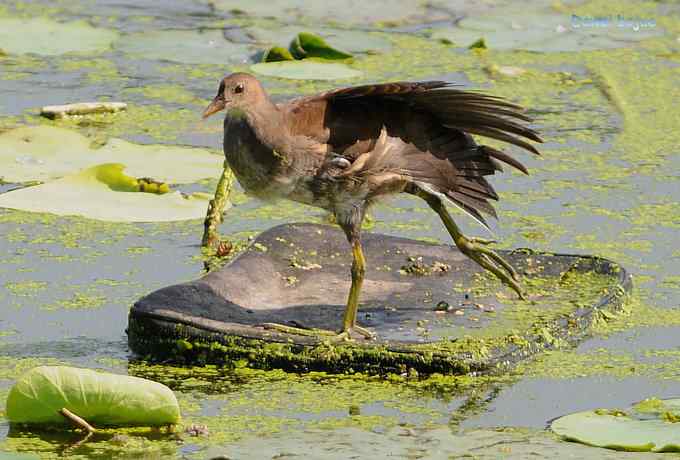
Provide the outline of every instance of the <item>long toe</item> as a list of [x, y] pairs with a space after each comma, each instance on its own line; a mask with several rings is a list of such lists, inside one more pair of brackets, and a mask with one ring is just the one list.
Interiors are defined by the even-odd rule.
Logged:
[[289, 326], [277, 323], [263, 323], [258, 325], [268, 330], [273, 330], [287, 334], [321, 338], [325, 339], [329, 337], [336, 336], [336, 332], [329, 330]]
[[355, 333], [364, 337], [365, 339], [370, 340], [375, 340], [377, 336], [373, 332], [366, 328], [360, 327], [362, 326], [355, 325], [351, 330], [351, 332]]
[[355, 341], [357, 338], [367, 340], [375, 340], [376, 336], [373, 332], [368, 329], [356, 325], [346, 330], [340, 331], [335, 337], [335, 341]]
[[520, 299], [525, 299], [525, 295], [520, 285], [517, 273], [511, 265], [492, 250], [473, 244], [468, 243], [459, 246], [462, 251], [481, 266], [495, 275], [500, 280], [511, 288], [516, 292]]
[[478, 248], [479, 251], [488, 257], [497, 264], [501, 266], [510, 276], [514, 281], [519, 281], [519, 277], [514, 267], [494, 251], [487, 248]]

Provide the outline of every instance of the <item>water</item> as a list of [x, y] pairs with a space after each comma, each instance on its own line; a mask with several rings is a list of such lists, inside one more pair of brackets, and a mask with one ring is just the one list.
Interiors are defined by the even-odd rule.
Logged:
[[[534, 455], [539, 457], [616, 458], [615, 454], [559, 442], [543, 431], [550, 420], [569, 412], [600, 407], [623, 407], [647, 397], [678, 397], [678, 329], [680, 325], [680, 247], [677, 236], [680, 225], [680, 136], [677, 130], [680, 112], [672, 102], [680, 96], [680, 19], [676, 6], [662, 2], [645, 6], [593, 1], [581, 7], [569, 4], [563, 14], [584, 11], [654, 16], [663, 30], [658, 37], [638, 43], [626, 42], [630, 49], [563, 53], [535, 53], [491, 50], [480, 54], [429, 40], [427, 27], [447, 27], [461, 16], [482, 14], [456, 2], [438, 2], [430, 9], [405, 13], [392, 30], [376, 28], [361, 14], [338, 25], [376, 32], [392, 42], [392, 51], [382, 55], [359, 55], [352, 65], [364, 71], [364, 77], [352, 82], [310, 82], [264, 78], [263, 82], [276, 98], [366, 81], [445, 78], [505, 96], [529, 107], [545, 140], [540, 159], [518, 152], [532, 176], [507, 173], [492, 180], [502, 198], [497, 208], [502, 219], [493, 228], [503, 247], [529, 247], [557, 252], [598, 254], [620, 262], [636, 276], [632, 312], [578, 347], [522, 365], [512, 377], [468, 386], [392, 384], [376, 378], [301, 376], [272, 372], [165, 369], [137, 364], [126, 346], [127, 311], [136, 298], [160, 287], [196, 278], [204, 270], [199, 248], [202, 221], [165, 224], [110, 224], [74, 217], [57, 217], [0, 209], [0, 402], [21, 372], [42, 363], [62, 363], [157, 378], [173, 387], [180, 401], [185, 425], [206, 424], [211, 434], [179, 441], [138, 429], [122, 441], [109, 432], [79, 446], [67, 447], [78, 439], [54, 434], [9, 433], [6, 421], [0, 427], [0, 450], [39, 451], [46, 459], [65, 449], [72, 456], [108, 458], [205, 458], [222, 454], [235, 458], [339, 457], [374, 458], [392, 453], [398, 458], [439, 458], [467, 454], [488, 458]], [[114, 46], [82, 54], [0, 56], [0, 131], [13, 126], [46, 123], [73, 128], [87, 135], [121, 137], [135, 142], [190, 145], [220, 149], [221, 120], [199, 121], [201, 111], [215, 93], [220, 75], [248, 67], [225, 60], [208, 64], [183, 64], [181, 55], [171, 61], [124, 53]], [[301, 30], [314, 30], [315, 21], [288, 11], [274, 20], [240, 15], [223, 2], [144, 2], [79, 0], [66, 2], [3, 2], [0, 17], [49, 15], [59, 21], [84, 20], [125, 34], [175, 29], [231, 30], [252, 25], [273, 28], [287, 24], [301, 24]], [[220, 232], [238, 241], [280, 223], [295, 221], [325, 222], [322, 211], [291, 204], [264, 205], [237, 193]], [[414, 198], [398, 198], [374, 208], [374, 232], [447, 241], [448, 236], [435, 215]], [[129, 102], [130, 112], [112, 117], [49, 123], [36, 117], [39, 106], [95, 99]], [[521, 77], [495, 77], [483, 69], [490, 64], [519, 66], [529, 71]], [[184, 191], [212, 190], [216, 180], [179, 187]], [[459, 220], [466, 233], [483, 233], [461, 216]], [[17, 185], [1, 183], [0, 192], [9, 192]]]

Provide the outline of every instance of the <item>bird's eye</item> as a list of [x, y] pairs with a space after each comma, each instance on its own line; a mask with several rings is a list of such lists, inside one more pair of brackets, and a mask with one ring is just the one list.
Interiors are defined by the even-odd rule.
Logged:
[[244, 91], [244, 87], [243, 84], [238, 84], [234, 87], [233, 92], [239, 94], [237, 93], [241, 93]]

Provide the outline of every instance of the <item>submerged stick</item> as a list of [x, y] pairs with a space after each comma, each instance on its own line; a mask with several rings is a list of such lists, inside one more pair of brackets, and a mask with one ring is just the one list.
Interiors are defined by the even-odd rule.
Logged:
[[222, 222], [223, 218], [224, 209], [231, 193], [234, 180], [234, 175], [225, 159], [223, 170], [215, 192], [214, 198], [210, 200], [208, 209], [204, 224], [204, 231], [202, 239], [202, 246], [207, 248], [215, 246], [219, 243], [220, 239], [218, 232], [218, 225]]
[[87, 421], [75, 414], [70, 411], [66, 408], [62, 408], [59, 412], [60, 414], [75, 424], [75, 425], [89, 433], [95, 433], [95, 428], [90, 425]]
[[57, 119], [64, 118], [68, 116], [93, 114], [98, 113], [113, 113], [128, 109], [127, 108], [127, 104], [120, 102], [81, 102], [83, 103], [78, 103], [62, 105], [46, 106], [41, 109], [41, 116], [42, 116], [52, 119]]

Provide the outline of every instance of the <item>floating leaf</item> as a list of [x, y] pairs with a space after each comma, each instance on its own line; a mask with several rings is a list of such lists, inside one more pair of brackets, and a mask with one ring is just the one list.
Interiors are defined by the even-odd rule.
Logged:
[[278, 46], [271, 47], [263, 56], [262, 62], [272, 62], [289, 61], [295, 59], [290, 52], [285, 48]]
[[77, 215], [100, 220], [122, 222], [159, 222], [197, 219], [204, 217], [207, 211], [208, 197], [203, 194], [196, 194], [186, 197], [177, 191], [161, 194], [140, 192], [137, 179], [123, 173], [125, 165], [112, 163], [95, 166], [79, 173], [40, 185], [11, 191], [0, 195], [0, 207], [36, 212], [44, 212], [59, 215]]
[[304, 32], [300, 32], [291, 42], [289, 48], [291, 53], [296, 59], [313, 58], [319, 58], [329, 60], [342, 60], [352, 58], [351, 54], [335, 49], [328, 44], [324, 39], [315, 34]]
[[[349, 53], [371, 53], [371, 54], [388, 52], [391, 48], [391, 42], [382, 35], [364, 31], [322, 27], [315, 27], [313, 30], [314, 34], [320, 37], [332, 47], [343, 50]], [[299, 26], [285, 26], [283, 27], [250, 27], [244, 30], [248, 36], [260, 44], [267, 44], [271, 45], [283, 43], [289, 43], [297, 38], [298, 34], [304, 30]]]
[[91, 53], [105, 51], [111, 47], [112, 42], [118, 38], [118, 33], [113, 30], [96, 28], [83, 21], [66, 23], [59, 23], [46, 18], [21, 19], [15, 18], [1, 18], [0, 23], [0, 43], [7, 53], [20, 54], [58, 55], [71, 52]]
[[626, 451], [680, 452], [680, 424], [671, 420], [677, 420], [680, 413], [680, 399], [659, 400], [655, 399], [643, 401], [629, 410], [623, 411], [600, 410], [580, 412], [564, 416], [554, 421], [551, 425], [552, 431], [568, 440], [574, 441], [593, 446]]
[[291, 79], [324, 80], [330, 80], [356, 78], [362, 75], [361, 71], [353, 69], [344, 64], [336, 63], [326, 63], [308, 60], [302, 61], [288, 61], [282, 62], [260, 63], [252, 65], [250, 69], [255, 72], [266, 76]]
[[470, 45], [467, 47], [470, 49], [487, 49], [487, 46], [485, 41], [484, 38], [479, 38], [474, 42]]
[[542, 52], [577, 51], [624, 47], [641, 40], [664, 34], [659, 27], [643, 29], [636, 31], [631, 28], [620, 27], [613, 18], [607, 27], [588, 27], [573, 20], [571, 15], [548, 11], [527, 11], [524, 6], [512, 6], [492, 14], [471, 16], [460, 21], [454, 27], [436, 30], [432, 35], [434, 39], [462, 45], [472, 44], [483, 36], [488, 47], [494, 49], [519, 49]]
[[212, 177], [219, 172], [223, 161], [222, 157], [204, 149], [179, 147], [162, 145], [140, 145], [117, 139], [111, 139], [102, 147], [93, 149], [90, 145], [91, 141], [79, 133], [68, 129], [46, 126], [27, 126], [14, 129], [0, 134], [0, 179], [7, 182], [45, 181], [63, 176], [94, 165], [113, 162], [125, 164], [129, 174], [139, 177], [147, 176], [163, 182], [178, 183], [192, 183], [204, 178]]
[[179, 408], [175, 395], [167, 386], [145, 379], [64, 366], [40, 366], [32, 369], [20, 377], [9, 393], [6, 406], [6, 416], [12, 423], [65, 425], [70, 423], [58, 412], [64, 407], [92, 424], [115, 426], [158, 426], [178, 423], [180, 418]]
[[234, 43], [226, 40], [221, 31], [213, 30], [200, 31], [186, 30], [166, 30], [135, 33], [124, 36], [115, 43], [115, 47], [128, 54], [154, 60], [163, 60], [182, 63], [223, 65], [230, 64], [240, 64], [250, 62], [252, 54], [257, 50], [250, 45]]

